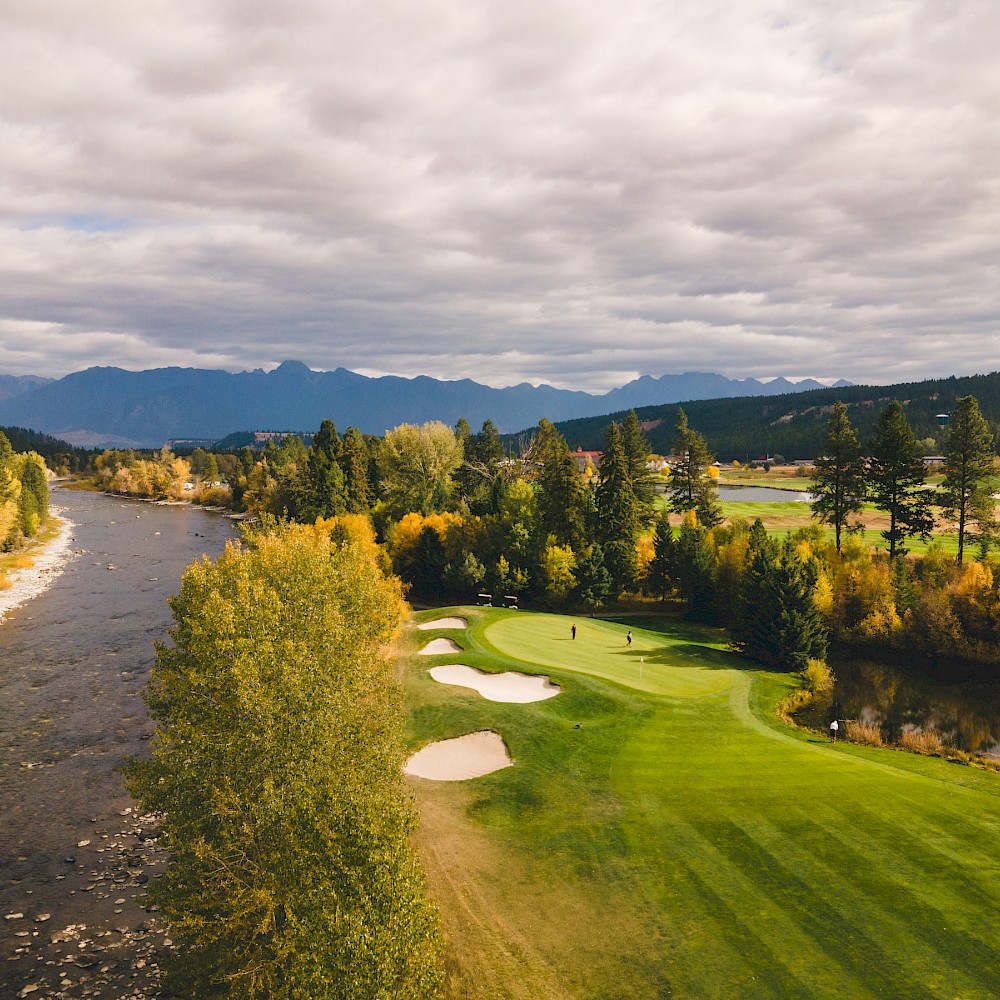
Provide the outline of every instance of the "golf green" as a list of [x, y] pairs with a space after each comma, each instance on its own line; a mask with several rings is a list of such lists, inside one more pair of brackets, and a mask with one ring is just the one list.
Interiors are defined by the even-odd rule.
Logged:
[[426, 675], [427, 659], [408, 673], [412, 743], [488, 727], [505, 737], [515, 766], [448, 789], [426, 782], [413, 784], [422, 815], [421, 843], [433, 892], [441, 907], [448, 941], [452, 995], [476, 997], [874, 997], [983, 998], [1000, 996], [1000, 863], [995, 852], [1000, 825], [1000, 776], [930, 758], [848, 745], [786, 727], [773, 715], [773, 705], [796, 679], [759, 670], [725, 650], [722, 634], [674, 622], [656, 631], [622, 625], [593, 619], [463, 608], [469, 619], [461, 660], [482, 669], [544, 672], [564, 689], [558, 697], [530, 705], [490, 705], [471, 692], [437, 686]]

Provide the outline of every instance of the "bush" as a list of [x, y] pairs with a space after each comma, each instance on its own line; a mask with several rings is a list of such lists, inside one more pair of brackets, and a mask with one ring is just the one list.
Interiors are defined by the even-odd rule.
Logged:
[[876, 723], [870, 723], [859, 720], [845, 720], [846, 738], [851, 742], [871, 746], [882, 747], [884, 743], [880, 725]]
[[916, 728], [903, 731], [900, 737], [899, 743], [902, 748], [912, 752], [931, 755], [939, 755], [944, 748], [944, 743], [941, 737], [936, 731], [931, 729], [925, 730]]

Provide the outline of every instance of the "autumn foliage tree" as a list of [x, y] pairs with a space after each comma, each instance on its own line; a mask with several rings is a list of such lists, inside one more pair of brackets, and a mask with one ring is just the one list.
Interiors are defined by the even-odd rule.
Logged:
[[128, 766], [128, 785], [144, 809], [164, 815], [164, 840], [173, 860], [151, 891], [180, 947], [168, 970], [168, 987], [181, 996], [321, 1000], [331, 998], [438, 997], [442, 982], [436, 918], [425, 901], [422, 877], [408, 838], [415, 816], [401, 785], [403, 759], [401, 699], [386, 652], [405, 613], [398, 583], [385, 575], [367, 518], [349, 516], [311, 525], [285, 524], [251, 534], [244, 545], [231, 545], [214, 564], [206, 560], [190, 567], [172, 604], [172, 645], [159, 647], [146, 701], [157, 726], [151, 758]]

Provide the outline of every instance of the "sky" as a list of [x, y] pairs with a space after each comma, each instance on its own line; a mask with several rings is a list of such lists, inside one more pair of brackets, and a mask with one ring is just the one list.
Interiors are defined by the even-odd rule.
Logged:
[[300, 359], [315, 369], [472, 379], [497, 386], [525, 381], [600, 392], [644, 374], [713, 370], [732, 377], [810, 377], [884, 383], [1000, 369], [1000, 23], [994, 0], [725, 0], [491, 0], [211, 0], [0, 0], [0, 373], [59, 376], [97, 364], [139, 369], [172, 365], [245, 370]]

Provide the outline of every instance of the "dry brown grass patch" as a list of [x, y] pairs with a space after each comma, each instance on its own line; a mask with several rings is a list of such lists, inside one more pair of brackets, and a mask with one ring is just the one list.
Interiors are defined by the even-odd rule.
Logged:
[[884, 742], [880, 725], [859, 720], [845, 720], [846, 736], [849, 741], [860, 744], [879, 747], [883, 746]]

